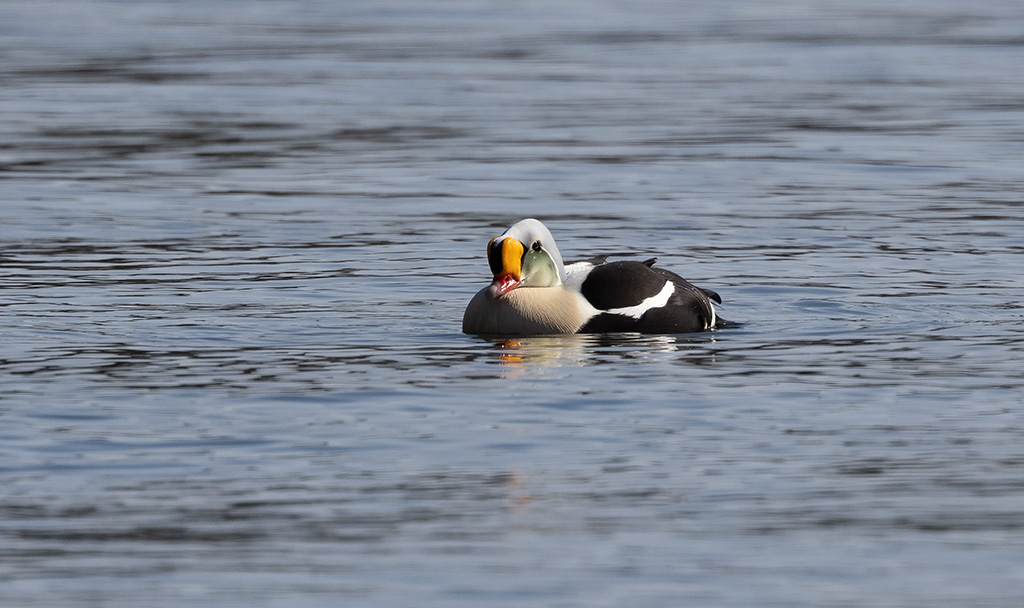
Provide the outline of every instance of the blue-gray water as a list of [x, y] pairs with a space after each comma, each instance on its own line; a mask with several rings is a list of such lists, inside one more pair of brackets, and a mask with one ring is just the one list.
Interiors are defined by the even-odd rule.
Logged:
[[[1024, 4], [1008, 2], [414, 2], [270, 2], [3, 2], [0, 12], [0, 600], [3, 607], [340, 606], [1019, 607], [1024, 585]], [[506, 226], [527, 215], [545, 219], [567, 259], [603, 253], [650, 257], [725, 298], [721, 313], [741, 327], [691, 336], [571, 336], [491, 342], [460, 334], [461, 310], [488, 278], [484, 244]]]

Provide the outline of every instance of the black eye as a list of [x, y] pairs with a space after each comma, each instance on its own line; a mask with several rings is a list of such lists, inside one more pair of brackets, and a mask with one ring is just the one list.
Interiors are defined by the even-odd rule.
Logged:
[[534, 241], [532, 245], [532, 250], [535, 252], [540, 252], [542, 248], [540, 241]]

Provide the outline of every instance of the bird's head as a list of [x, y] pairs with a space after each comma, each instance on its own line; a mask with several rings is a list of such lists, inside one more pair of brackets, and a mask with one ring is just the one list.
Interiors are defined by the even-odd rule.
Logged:
[[548, 229], [537, 219], [526, 219], [517, 223], [489, 242], [487, 249], [488, 260], [493, 276], [493, 281], [487, 292], [487, 297], [494, 298], [504, 294], [513, 289], [523, 287], [552, 287], [561, 284], [566, 276], [561, 256]]

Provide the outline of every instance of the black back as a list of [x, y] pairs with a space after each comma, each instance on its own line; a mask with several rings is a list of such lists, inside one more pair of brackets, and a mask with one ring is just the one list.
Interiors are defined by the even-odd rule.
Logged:
[[705, 330], [715, 316], [709, 298], [721, 303], [717, 294], [696, 287], [675, 273], [659, 268], [652, 267], [653, 259], [645, 262], [612, 262], [595, 267], [581, 286], [582, 295], [596, 308], [603, 311], [636, 306], [644, 300], [661, 292], [667, 281], [675, 284], [675, 291], [665, 306], [651, 309], [638, 319], [625, 315], [605, 313], [596, 316], [580, 329], [580, 333], [626, 332], [655, 333], [681, 333]]
[[582, 295], [596, 308], [602, 310], [635, 306], [647, 298], [659, 294], [665, 283], [665, 278], [652, 268], [642, 263], [625, 261], [617, 261], [596, 266], [588, 275], [581, 288]]

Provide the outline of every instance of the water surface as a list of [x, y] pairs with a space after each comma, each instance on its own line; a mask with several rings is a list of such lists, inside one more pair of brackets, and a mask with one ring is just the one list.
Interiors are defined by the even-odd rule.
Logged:
[[[0, 34], [0, 524], [0, 602], [5, 606], [510, 606], [1017, 606], [1024, 591], [1024, 344], [1023, 79], [1024, 10], [1016, 3], [862, 2], [834, 6], [811, 3], [552, 3], [110, 2], [5, 3]], [[488, 278], [484, 247], [492, 236], [527, 215], [544, 219], [568, 260], [604, 253], [658, 262], [723, 295], [722, 315], [742, 325], [724, 331], [678, 336], [574, 336], [488, 341], [459, 333], [462, 309]]]

